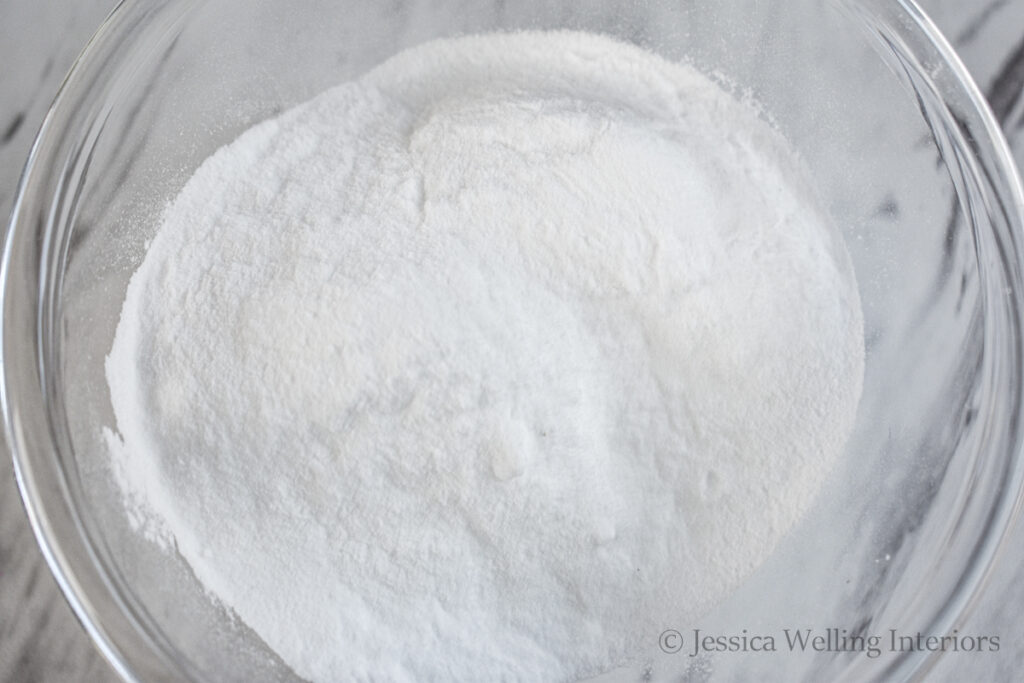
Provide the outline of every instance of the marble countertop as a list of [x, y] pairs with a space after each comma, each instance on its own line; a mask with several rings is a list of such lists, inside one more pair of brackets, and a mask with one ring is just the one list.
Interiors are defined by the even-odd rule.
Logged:
[[[0, 681], [117, 681], [116, 676], [93, 647], [57, 588], [35, 543], [15, 485], [10, 458], [4, 453], [0, 459]], [[0, 5], [0, 217], [4, 223], [10, 211], [17, 179], [33, 138], [60, 81], [96, 27], [116, 3], [112, 0], [4, 0]], [[920, 0], [957, 49], [988, 98], [1009, 139], [1018, 163], [1024, 164], [1024, 0]], [[1024, 676], [1024, 550], [1024, 524], [1016, 524], [984, 590], [961, 627], [961, 631], [999, 635], [1003, 644], [999, 652], [944, 657], [928, 679], [944, 681], [1018, 681]]]

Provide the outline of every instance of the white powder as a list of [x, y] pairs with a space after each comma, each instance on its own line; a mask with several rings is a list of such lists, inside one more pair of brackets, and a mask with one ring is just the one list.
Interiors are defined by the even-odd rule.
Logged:
[[252, 628], [298, 675], [313, 680], [569, 680], [607, 670], [655, 644], [661, 629], [693, 623], [761, 563], [806, 509], [852, 428], [863, 372], [862, 321], [853, 273], [843, 246], [776, 133], [745, 107], [695, 71], [610, 39], [577, 33], [522, 33], [433, 42], [404, 52], [362, 77], [251, 129], [207, 160], [175, 199], [130, 286], [106, 369], [119, 433], [107, 432], [115, 473], [139, 527], [181, 554], [210, 594]]

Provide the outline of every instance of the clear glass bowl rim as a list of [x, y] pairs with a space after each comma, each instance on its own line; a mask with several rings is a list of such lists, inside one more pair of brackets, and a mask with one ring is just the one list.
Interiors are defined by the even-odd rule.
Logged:
[[[126, 599], [96, 553], [70, 495], [68, 476], [57, 455], [66, 447], [49, 418], [47, 407], [48, 378], [40, 322], [56, 302], [41, 302], [44, 263], [26, 264], [19, 256], [42, 251], [27, 244], [38, 239], [63, 208], [50, 203], [45, 177], [55, 166], [65, 125], [88, 97], [88, 84], [95, 82], [117, 48], [148, 16], [147, 3], [122, 0], [92, 37], [63, 82], [38, 133], [21, 176], [0, 263], [0, 373], [0, 397], [7, 443], [12, 454], [17, 482], [28, 517], [47, 564], [76, 615], [108, 662], [126, 680], [200, 679], [199, 675], [163, 636], [146, 626], [148, 620]], [[948, 42], [914, 0], [838, 0], [882, 21], [921, 62], [940, 62], [953, 77], [934, 85], [944, 104], [962, 99], [969, 103], [968, 114], [957, 119], [972, 148], [962, 149], [981, 170], [981, 190], [1001, 209], [1011, 231], [1013, 293], [1009, 295], [1018, 329], [1024, 317], [1020, 297], [1024, 259], [1018, 240], [1024, 232], [1024, 189], [1008, 146], [984, 96]], [[1009, 525], [1021, 503], [1021, 485], [1024, 480], [1024, 454], [1018, 438], [1002, 471], [1009, 473], [991, 507], [990, 522], [977, 546], [983, 550], [973, 561], [970, 580], [964, 581], [945, 616], [951, 624], [977, 597]], [[924, 655], [906, 659], [898, 671], [910, 676], [928, 669], [935, 656]], [[1023, 423], [1021, 387], [1017, 386], [1016, 421]], [[187, 6], [198, 0], [182, 0]]]

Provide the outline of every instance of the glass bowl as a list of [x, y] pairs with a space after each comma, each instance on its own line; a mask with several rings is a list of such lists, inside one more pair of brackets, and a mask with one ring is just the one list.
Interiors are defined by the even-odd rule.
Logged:
[[[922, 675], [941, 657], [958, 653], [890, 646], [890, 636], [951, 635], [981, 587], [1017, 501], [1021, 482], [1021, 186], [1004, 141], [980, 93], [944, 39], [911, 0], [662, 1], [573, 3], [532, 0], [331, 1], [141, 0], [120, 5], [96, 34], [64, 83], [40, 131], [24, 172], [5, 244], [2, 268], [2, 396], [6, 433], [24, 502], [46, 560], [77, 615], [113, 667], [127, 680], [294, 680], [294, 675], [248, 630], [209, 600], [181, 560], [133, 534], [110, 474], [101, 428], [114, 425], [103, 369], [128, 282], [157, 226], [159, 212], [204, 158], [248, 127], [368, 69], [406, 47], [437, 37], [497, 30], [570, 28], [605, 33], [697, 66], [739, 97], [752, 101], [798, 152], [848, 245], [855, 266], [866, 322], [866, 381], [854, 435], [812, 510], [736, 594], [697, 623], [665, 625], [666, 638], [649, 633], [650, 650], [604, 680], [903, 679]], [[880, 636], [878, 655], [867, 648], [787, 652], [784, 630], [841, 629], [851, 636]], [[781, 652], [673, 652], [676, 634], [692, 648], [693, 631], [730, 636], [776, 634]]]

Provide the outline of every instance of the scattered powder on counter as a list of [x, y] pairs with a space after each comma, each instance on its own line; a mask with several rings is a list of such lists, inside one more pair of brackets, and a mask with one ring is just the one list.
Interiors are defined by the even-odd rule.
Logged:
[[596, 34], [536, 32], [476, 36], [426, 43], [247, 132], [205, 161], [169, 207], [140, 267], [131, 279], [106, 369], [117, 428], [106, 432], [115, 476], [137, 529], [183, 556], [209, 594], [246, 624], [301, 677], [311, 680], [571, 680], [609, 670], [651, 647], [665, 626], [687, 624], [727, 597], [806, 511], [852, 428], [864, 370], [862, 319], [854, 276], [845, 248], [784, 142], [756, 113], [691, 68]]

